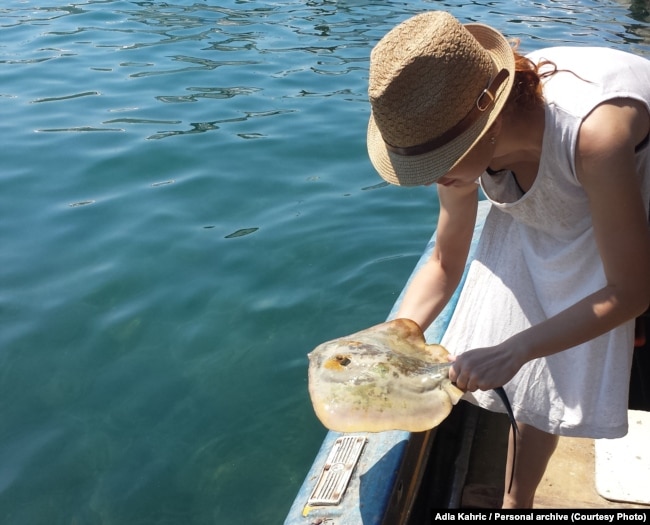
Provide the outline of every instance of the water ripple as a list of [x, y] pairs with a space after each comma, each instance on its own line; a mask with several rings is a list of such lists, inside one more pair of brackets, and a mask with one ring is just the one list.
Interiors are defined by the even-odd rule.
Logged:
[[77, 93], [63, 96], [55, 97], [48, 97], [34, 100], [29, 103], [32, 103], [55, 102], [73, 99], [88, 96], [98, 96], [102, 94], [96, 91], [87, 91], [89, 92]]
[[138, 524], [281, 523], [325, 432], [315, 418], [306, 393], [306, 353], [322, 341], [383, 321], [430, 236], [437, 217], [435, 188], [399, 189], [380, 180], [369, 163], [366, 150], [368, 57], [373, 44], [396, 23], [424, 9], [447, 8], [464, 20], [492, 24], [522, 43], [523, 50], [556, 44], [607, 45], [649, 56], [648, 8], [644, 0], [285, 0], [269, 2], [262, 0], [78, 0], [71, 2], [3, 1], [0, 9], [1, 132], [3, 141], [0, 199], [1, 273], [0, 330], [0, 516], [11, 516], [12, 525], [40, 523]]

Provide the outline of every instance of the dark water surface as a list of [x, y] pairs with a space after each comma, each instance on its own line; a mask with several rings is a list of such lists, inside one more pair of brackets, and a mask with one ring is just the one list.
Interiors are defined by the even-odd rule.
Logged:
[[325, 434], [310, 405], [306, 385], [306, 353], [320, 343], [384, 320], [433, 230], [437, 216], [436, 188], [403, 189], [385, 186], [371, 168], [365, 149], [367, 67], [370, 49], [383, 34], [406, 17], [426, 9], [449, 9], [463, 21], [483, 21], [522, 41], [522, 50], [565, 43], [607, 45], [650, 56], [648, 7], [645, 2], [524, 0], [464, 1], [147, 1], [89, 0], [83, 2], [4, 0], [0, 8], [0, 327], [0, 523], [14, 525], [281, 524]]

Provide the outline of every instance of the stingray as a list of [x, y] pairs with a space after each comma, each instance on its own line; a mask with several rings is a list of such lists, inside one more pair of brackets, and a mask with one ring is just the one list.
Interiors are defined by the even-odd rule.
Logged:
[[[448, 376], [452, 363], [448, 359], [449, 352], [440, 344], [426, 344], [424, 335], [416, 323], [408, 319], [396, 319], [366, 329], [354, 334], [323, 343], [308, 354], [309, 360], [308, 380], [310, 397], [317, 417], [328, 429], [339, 432], [378, 432], [390, 430], [421, 432], [437, 427], [450, 413], [464, 393], [452, 383]], [[510, 403], [503, 387], [494, 389], [503, 402], [509, 417], [513, 433], [518, 431]]]

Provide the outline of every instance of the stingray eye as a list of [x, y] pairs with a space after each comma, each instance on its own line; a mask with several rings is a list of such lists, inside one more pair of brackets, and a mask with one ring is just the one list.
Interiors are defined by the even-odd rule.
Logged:
[[340, 355], [336, 355], [335, 359], [340, 365], [345, 367], [345, 366], [349, 365], [351, 361], [347, 356], [338, 354]]

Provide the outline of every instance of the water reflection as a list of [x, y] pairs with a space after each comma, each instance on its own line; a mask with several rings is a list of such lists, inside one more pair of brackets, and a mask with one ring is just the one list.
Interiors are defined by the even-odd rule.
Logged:
[[[7, 52], [0, 56], [0, 64], [36, 64], [47, 61], [65, 64], [68, 59], [93, 52], [93, 65], [82, 80], [90, 87], [100, 75], [110, 76], [114, 82], [129, 79], [145, 82], [139, 89], [154, 90], [153, 100], [170, 105], [213, 100], [220, 104], [203, 110], [204, 115], [214, 111], [232, 113], [218, 118], [200, 119], [197, 111], [187, 107], [165, 112], [166, 118], [157, 118], [158, 106], [147, 103], [128, 111], [133, 114], [119, 121], [102, 119], [99, 113], [116, 109], [96, 104], [84, 115], [90, 122], [38, 126], [40, 130], [67, 132], [107, 130], [102, 124], [119, 122], [129, 127], [169, 123], [178, 128], [148, 130], [143, 138], [158, 139], [209, 131], [259, 115], [280, 115], [286, 112], [268, 106], [281, 90], [283, 98], [295, 96], [348, 96], [365, 105], [365, 85], [355, 83], [357, 90], [335, 88], [328, 92], [322, 89], [324, 77], [366, 75], [369, 49], [388, 27], [423, 8], [449, 7], [470, 21], [492, 23], [509, 36], [521, 38], [523, 50], [564, 43], [633, 46], [633, 51], [648, 55], [647, 43], [649, 39], [647, 0], [619, 1], [630, 9], [630, 23], [621, 22], [619, 5], [595, 1], [587, 26], [584, 17], [585, 3], [551, 0], [542, 2], [504, 1], [433, 4], [429, 2], [409, 7], [395, 2], [329, 1], [267, 3], [259, 2], [236, 2], [229, 6], [194, 3], [123, 2], [107, 0], [92, 0], [83, 4], [55, 7], [18, 6], [0, 11], [0, 27], [5, 30], [7, 39], [23, 37], [20, 53]], [[59, 101], [99, 94], [97, 89], [88, 89], [75, 94], [54, 92], [35, 98], [33, 102]], [[266, 135], [258, 130], [244, 132], [232, 130], [232, 137], [253, 138]], [[216, 80], [228, 77], [230, 83], [208, 84], [205, 79]], [[247, 105], [228, 101], [237, 97], [247, 97]], [[294, 94], [286, 92], [291, 82], [298, 88]], [[188, 79], [204, 79], [202, 83], [186, 84]], [[278, 80], [277, 84], [269, 84], [269, 78]], [[117, 52], [98, 52], [104, 48]]]
[[[639, 38], [629, 40], [632, 42], [650, 44], [650, 26], [647, 24], [650, 23], [650, 0], [617, 0], [620, 4], [629, 8], [631, 18], [640, 23], [638, 24], [625, 24], [626, 32]], [[639, 54], [650, 56], [650, 50], [641, 48]]]
[[650, 22], [650, 2], [647, 0], [633, 0], [629, 1], [621, 0], [617, 0], [623, 5], [629, 7], [632, 18], [640, 22]]
[[[3, 153], [0, 228], [6, 248], [0, 255], [3, 270], [0, 399], [6, 399], [0, 449], [16, 469], [1, 479], [0, 516], [12, 516], [12, 525], [39, 523], [280, 523], [322, 437], [305, 394], [304, 352], [334, 326], [343, 333], [384, 317], [420, 253], [417, 239], [427, 240], [437, 211], [430, 193], [394, 191], [373, 172], [365, 152], [368, 55], [373, 44], [396, 23], [424, 9], [448, 8], [461, 17], [494, 25], [529, 48], [560, 44], [606, 45], [648, 54], [648, 13], [642, 1], [620, 4], [612, 0], [320, 0], [172, 0], [168, 1], [76, 0], [69, 2], [5, 1], [0, 4], [0, 58]], [[34, 439], [50, 429], [63, 437], [57, 448]], [[35, 456], [30, 462], [11, 462], [15, 457]]]

